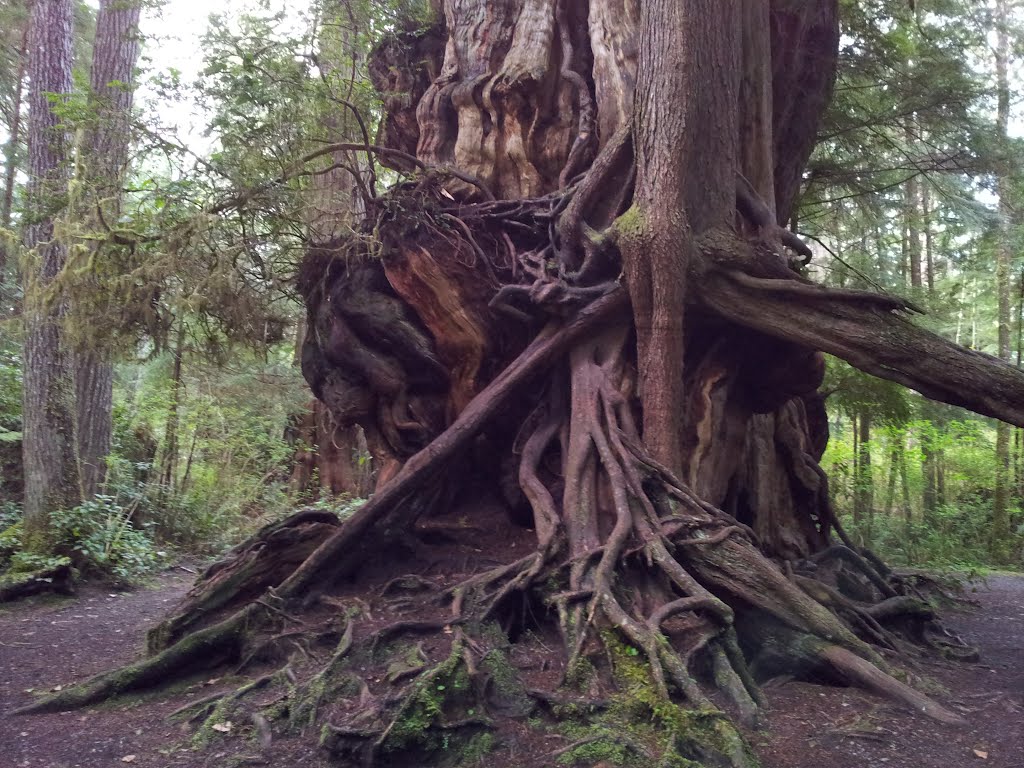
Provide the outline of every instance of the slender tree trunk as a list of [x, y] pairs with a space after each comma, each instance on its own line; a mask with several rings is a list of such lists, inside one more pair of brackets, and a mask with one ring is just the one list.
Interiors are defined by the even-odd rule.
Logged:
[[872, 417], [870, 411], [864, 409], [859, 412], [856, 421], [856, 468], [854, 482], [854, 517], [860, 524], [859, 528], [866, 542], [870, 542], [873, 519], [873, 503], [874, 497], [871, 452], [871, 437]]
[[971, 298], [970, 333], [971, 337], [970, 346], [971, 349], [978, 349], [977, 318], [978, 309], [979, 287], [977, 282], [971, 280]]
[[910, 270], [909, 266], [910, 252], [910, 230], [906, 213], [906, 203], [908, 195], [905, 184], [904, 195], [904, 215], [902, 218], [901, 254], [899, 274], [902, 283], [905, 287], [909, 283]]
[[[9, 228], [12, 220], [14, 189], [17, 175], [23, 95], [29, 33], [29, 24], [26, 23], [22, 32], [18, 56], [18, 61], [13, 100], [13, 113], [9, 130], [9, 138], [5, 152], [5, 174], [2, 207], [0, 211], [0, 227]], [[6, 309], [4, 296], [8, 257], [6, 244], [0, 240], [0, 316], [6, 314]]]
[[908, 527], [911, 523], [913, 518], [913, 513], [912, 502], [908, 480], [908, 474], [906, 460], [906, 447], [905, 436], [902, 436], [898, 445], [899, 451], [898, 462], [904, 519]]
[[892, 445], [890, 450], [888, 474], [885, 499], [883, 510], [884, 515], [887, 519], [891, 516], [895, 499], [895, 493], [898, 474], [898, 469], [899, 451], [896, 445], [897, 436], [892, 437]]
[[[1009, 198], [1011, 191], [1010, 170], [1003, 162], [998, 175], [997, 185], [1000, 223], [996, 267], [996, 286], [998, 301], [998, 357], [1010, 361], [1010, 264], [1011, 260], [1010, 221], [1013, 214]], [[1009, 452], [1010, 424], [998, 420], [996, 427], [996, 470], [991, 532], [991, 553], [998, 563], [1008, 556], [1009, 526]], [[1008, 72], [1009, 61], [1008, 0], [996, 0], [996, 23], [997, 129], [1003, 143], [1003, 152], [1008, 151], [1008, 130], [1010, 99]]]
[[[1015, 492], [1018, 499], [1024, 501], [1024, 429], [1018, 428], [1014, 429], [1015, 447]], [[1022, 269], [1019, 278], [1017, 317], [1016, 350], [1016, 356], [1015, 361], [1018, 368], [1022, 368], [1022, 353], [1024, 353], [1024, 269]]]
[[931, 203], [930, 188], [928, 183], [925, 179], [921, 185], [921, 218], [924, 237], [926, 280], [927, 291], [930, 299], [934, 294], [935, 267], [934, 260], [934, 247], [931, 217]]
[[[94, 232], [102, 231], [96, 212], [101, 210], [106, 222], [116, 222], [120, 216], [123, 180], [127, 171], [130, 137], [129, 125], [134, 93], [134, 75], [140, 47], [138, 26], [141, 8], [141, 0], [101, 0], [93, 49], [90, 101], [94, 114], [84, 142], [82, 172], [77, 185], [85, 191], [80, 204], [86, 226]], [[113, 364], [106, 334], [81, 334], [74, 355], [76, 393], [77, 445], [83, 496], [87, 498], [97, 492], [104, 481], [112, 431]], [[93, 265], [89, 280], [99, 285], [108, 272], [102, 247], [90, 243], [84, 247]], [[78, 326], [89, 328], [87, 307], [78, 307]]]
[[80, 500], [75, 455], [73, 374], [63, 341], [64, 302], [48, 290], [66, 262], [66, 246], [56, 238], [54, 220], [66, 204], [69, 173], [69, 141], [50, 100], [52, 94], [62, 95], [72, 92], [72, 0], [37, 0], [31, 11], [28, 59], [30, 88], [28, 205], [26, 215], [25, 243], [34, 264], [25, 270], [25, 346], [23, 398], [23, 451], [25, 486], [24, 545], [29, 551], [44, 552], [49, 549], [49, 514], [57, 509], [73, 506]]
[[930, 525], [934, 522], [937, 502], [936, 452], [934, 446], [934, 437], [932, 433], [936, 428], [934, 423], [929, 419], [929, 424], [922, 432], [920, 436], [920, 442], [922, 454], [922, 515], [924, 523]]
[[907, 224], [909, 282], [912, 289], [920, 289], [922, 285], [921, 274], [922, 270], [921, 257], [921, 240], [919, 202], [920, 204], [919, 179], [913, 175], [905, 184], [904, 195], [904, 213]]
[[160, 476], [160, 484], [164, 493], [171, 493], [174, 489], [178, 456], [178, 432], [183, 384], [182, 377], [182, 369], [185, 335], [185, 327], [183, 319], [179, 318], [173, 355], [173, 364], [171, 384], [171, 394], [165, 428], [163, 455]]
[[964, 307], [966, 303], [967, 287], [967, 279], [961, 281], [960, 290], [960, 296], [958, 304], [956, 329], [954, 336], [954, 343], [958, 345], [961, 343], [961, 337], [963, 328], [964, 312]]

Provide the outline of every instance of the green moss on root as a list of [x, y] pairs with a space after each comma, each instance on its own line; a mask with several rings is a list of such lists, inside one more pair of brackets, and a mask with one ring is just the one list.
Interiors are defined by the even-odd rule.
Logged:
[[606, 710], [598, 714], [592, 712], [580, 713], [560, 725], [559, 729], [566, 738], [580, 744], [559, 757], [559, 762], [565, 764], [605, 762], [617, 766], [650, 766], [652, 756], [661, 768], [698, 768], [714, 755], [724, 756], [734, 765], [756, 766], [757, 762], [745, 741], [721, 711], [711, 708], [691, 709], [665, 698], [653, 683], [649, 666], [642, 652], [620, 640], [614, 632], [607, 631], [602, 636], [618, 691], [613, 695]]

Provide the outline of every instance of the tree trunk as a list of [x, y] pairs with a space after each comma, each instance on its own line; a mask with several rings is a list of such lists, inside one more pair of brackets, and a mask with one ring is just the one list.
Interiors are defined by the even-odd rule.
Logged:
[[[1017, 498], [1024, 502], [1024, 429], [1016, 428], [1014, 432], [1015, 442], [1015, 491]], [[1019, 278], [1017, 317], [1017, 331], [1015, 365], [1018, 369], [1022, 368], [1022, 354], [1024, 354], [1024, 269], [1022, 269]]]
[[[93, 113], [84, 138], [77, 185], [83, 192], [77, 202], [90, 236], [102, 231], [102, 222], [113, 223], [120, 219], [123, 181], [127, 172], [130, 137], [129, 125], [134, 93], [135, 70], [140, 44], [138, 27], [141, 8], [140, 0], [100, 0], [93, 49], [89, 101]], [[105, 481], [107, 456], [111, 446], [113, 370], [108, 336], [105, 331], [90, 333], [84, 331], [91, 327], [88, 307], [74, 307], [77, 326], [81, 329], [74, 353], [76, 405], [77, 451], [83, 495], [86, 499], [95, 494]], [[113, 245], [87, 242], [82, 251], [92, 266], [86, 279], [90, 285], [99, 285], [112, 275], [105, 250]]]
[[[919, 180], [916, 175], [911, 177], [905, 182], [904, 193], [904, 215], [906, 220], [907, 236], [907, 254], [909, 273], [909, 284], [912, 289], [918, 289], [922, 287], [920, 214], [919, 207], [920, 201]], [[908, 138], [912, 138], [912, 133], [908, 130]]]
[[[21, 131], [23, 94], [29, 35], [29, 25], [26, 21], [21, 37], [21, 41], [17, 56], [17, 66], [13, 99], [13, 113], [9, 127], [9, 137], [5, 152], [5, 174], [2, 206], [0, 206], [0, 227], [9, 229], [12, 219], [14, 189], [18, 171], [19, 144]], [[0, 316], [6, 314], [5, 286], [8, 258], [6, 242], [0, 241]]]
[[854, 480], [854, 516], [861, 524], [859, 530], [866, 544], [870, 543], [873, 524], [873, 513], [874, 491], [871, 451], [871, 433], [872, 419], [870, 411], [865, 409], [860, 411], [857, 421], [858, 430], [856, 472]]
[[931, 202], [930, 187], [926, 179], [921, 183], [921, 219], [924, 232], [926, 281], [928, 298], [934, 298], [934, 284], [935, 272], [933, 236], [931, 216]]
[[25, 335], [23, 378], [23, 455], [25, 486], [24, 523], [24, 546], [29, 552], [49, 552], [49, 522], [51, 511], [74, 506], [80, 499], [75, 457], [73, 374], [63, 340], [64, 299], [54, 295], [51, 286], [65, 264], [67, 249], [55, 236], [55, 220], [66, 203], [69, 173], [68, 139], [49, 97], [70, 94], [72, 87], [72, 5], [70, 0], [37, 0], [31, 11], [28, 58], [29, 80], [29, 152], [25, 247], [31, 254], [32, 266], [25, 269]]
[[934, 524], [937, 502], [936, 452], [933, 445], [935, 425], [930, 419], [927, 426], [921, 433], [920, 440], [922, 459], [922, 518], [924, 523], [929, 526]]
[[[1010, 224], [1013, 214], [1010, 198], [1011, 192], [1010, 170], [1004, 160], [998, 174], [997, 185], [1000, 222], [996, 258], [996, 286], [998, 305], [998, 356], [1004, 360], [1010, 360], [1010, 265], [1011, 261]], [[996, 562], [1004, 562], [1009, 555], [1010, 528], [1009, 521], [1009, 451], [1010, 425], [1003, 422], [996, 422], [995, 483], [990, 539], [992, 556]], [[1004, 152], [1008, 150], [1008, 131], [1010, 96], [1008, 75], [1009, 57], [1008, 7], [1007, 0], [996, 0], [996, 44], [995, 48], [997, 83], [997, 131], [1003, 142]]]
[[178, 433], [182, 392], [184, 387], [182, 373], [185, 339], [186, 334], [184, 319], [179, 317], [174, 347], [170, 399], [165, 426], [160, 474], [160, 483], [163, 493], [168, 494], [174, 491], [179, 450], [178, 443]]
[[895, 500], [895, 494], [898, 475], [898, 470], [899, 450], [895, 442], [898, 438], [895, 435], [892, 439], [892, 446], [890, 450], [888, 474], [885, 499], [883, 507], [883, 514], [887, 519], [891, 517]]
[[899, 463], [900, 480], [905, 521], [908, 529], [913, 519], [913, 510], [907, 469], [905, 444], [901, 442], [900, 446]]
[[[346, 494], [362, 499], [372, 491], [373, 464], [362, 428], [352, 424], [339, 425], [321, 401], [313, 400], [292, 427], [301, 442], [294, 456], [290, 485], [294, 493], [317, 495], [321, 490], [331, 495]], [[361, 143], [370, 137], [363, 135], [356, 106], [350, 100], [357, 88], [366, 85], [365, 53], [357, 44], [358, 25], [350, 6], [337, 0], [324, 0], [321, 4], [322, 17], [317, 42], [317, 63], [328, 94], [322, 119], [328, 141]], [[364, 214], [364, 195], [375, 182], [365, 157], [351, 150], [339, 150], [328, 155], [329, 166], [313, 178], [307, 197], [306, 221], [308, 242], [315, 247], [327, 247], [353, 234]], [[307, 324], [304, 320], [297, 336], [297, 357], [300, 364]]]

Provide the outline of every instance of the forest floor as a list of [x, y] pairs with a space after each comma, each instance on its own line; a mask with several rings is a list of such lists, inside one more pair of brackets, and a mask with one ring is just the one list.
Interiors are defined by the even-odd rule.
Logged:
[[[165, 571], [147, 587], [124, 593], [93, 585], [83, 586], [76, 598], [38, 599], [0, 608], [0, 765], [4, 768], [95, 768], [130, 765], [148, 768], [204, 768], [251, 765], [309, 768], [328, 765], [311, 738], [300, 740], [277, 739], [262, 753], [245, 734], [252, 728], [241, 722], [200, 752], [192, 749], [192, 729], [166, 718], [175, 709], [238, 682], [220, 678], [188, 680], [170, 689], [81, 711], [13, 718], [4, 713], [32, 700], [33, 696], [130, 660], [143, 647], [145, 632], [186, 592], [194, 576], [180, 567]], [[966, 718], [968, 726], [948, 726], [899, 709], [871, 695], [854, 690], [791, 682], [769, 688], [765, 729], [750, 735], [765, 768], [962, 768], [1024, 768], [1024, 576], [998, 575], [977, 586], [976, 607], [946, 614], [946, 624], [981, 651], [981, 663], [965, 665], [930, 662], [913, 668], [914, 683]]]

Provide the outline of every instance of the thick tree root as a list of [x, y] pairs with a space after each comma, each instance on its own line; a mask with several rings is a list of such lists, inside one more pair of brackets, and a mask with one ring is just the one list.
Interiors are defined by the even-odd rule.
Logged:
[[215, 668], [237, 658], [243, 645], [250, 620], [257, 616], [257, 607], [253, 605], [243, 609], [227, 620], [201, 630], [181, 640], [155, 656], [147, 658], [126, 667], [98, 675], [80, 684], [67, 687], [61, 691], [15, 710], [12, 714], [28, 714], [63, 711], [98, 703], [128, 692], [148, 689], [201, 670]]
[[890, 699], [901, 703], [913, 710], [944, 723], [958, 725], [965, 725], [967, 721], [884, 672], [876, 666], [840, 647], [839, 646], [822, 646], [818, 652], [821, 658], [852, 683]]
[[195, 585], [169, 617], [148, 632], [147, 649], [152, 654], [160, 652], [218, 612], [253, 599], [268, 589], [277, 587], [286, 578], [339, 526], [339, 520], [333, 512], [320, 510], [303, 510], [283, 520], [266, 526], [253, 536], [227, 553], [202, 574]]

